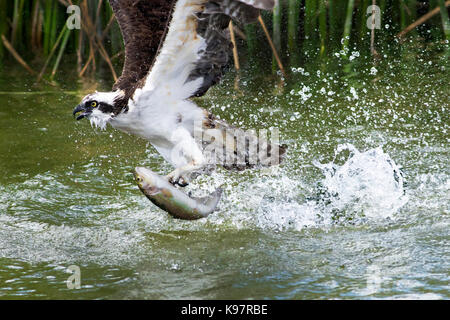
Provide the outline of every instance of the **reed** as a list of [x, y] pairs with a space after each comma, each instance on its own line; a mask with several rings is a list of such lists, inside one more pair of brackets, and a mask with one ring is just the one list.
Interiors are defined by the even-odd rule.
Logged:
[[[28, 70], [40, 70], [39, 78], [53, 79], [65, 63], [76, 61], [76, 71], [79, 76], [95, 76], [98, 71], [106, 68], [110, 73], [112, 79], [117, 79], [117, 71], [124, 56], [124, 48], [119, 28], [107, 0], [0, 0], [0, 33], [6, 41], [0, 41], [0, 66], [13, 65], [20, 65]], [[368, 15], [366, 11], [373, 0], [279, 0], [272, 15], [266, 13], [262, 15], [273, 40], [273, 45], [280, 57], [280, 61], [288, 61], [291, 67], [310, 61], [311, 53], [324, 61], [337, 51], [347, 52], [348, 47], [354, 46], [359, 50], [369, 52], [371, 46], [370, 31], [366, 25]], [[431, 34], [431, 39], [437, 41], [450, 38], [448, 11], [449, 0], [431, 0], [427, 2], [412, 0], [377, 0], [376, 4], [380, 7], [382, 16], [382, 30], [376, 30], [375, 46], [380, 49], [398, 34], [402, 37], [408, 36], [420, 25], [420, 34]], [[245, 26], [245, 40], [236, 41], [239, 47], [239, 56], [257, 68], [264, 67], [263, 61], [273, 50], [265, 39], [266, 35], [261, 28], [261, 23]], [[64, 28], [67, 17], [66, 8], [68, 4], [78, 4], [82, 12], [82, 29], [69, 31]], [[279, 70], [279, 63], [274, 57], [271, 70]], [[421, 41], [418, 37], [414, 37], [414, 41]], [[391, 27], [383, 28], [387, 23]]]
[[[383, 31], [383, 27], [385, 24], [385, 22], [389, 22], [391, 25], [393, 21], [390, 18], [392, 17], [387, 16], [386, 12], [387, 6], [387, 1], [389, 0], [377, 0], [376, 3], [380, 8], [381, 20], [381, 26]], [[398, 21], [396, 21], [394, 22], [398, 24]]]
[[[6, 1], [0, 1], [0, 35], [1, 35], [5, 34], [8, 26], [7, 23], [7, 14], [6, 9], [7, 11], [7, 5]], [[2, 41], [0, 41], [0, 67], [2, 67], [5, 54], [5, 49]]]
[[71, 33], [69, 29], [65, 29], [64, 35], [61, 46], [56, 59], [50, 78], [53, 82], [54, 78], [54, 77], [58, 69], [59, 65], [61, 61], [62, 56], [64, 52], [68, 42], [70, 34]]
[[404, 0], [399, 0], [397, 4], [398, 4], [398, 9], [400, 13], [400, 30], [403, 30], [407, 25], [407, 10], [409, 10], [409, 9], [406, 5]]
[[305, 38], [310, 40], [314, 39], [316, 34], [315, 30], [317, 25], [316, 15], [317, 5], [317, 1], [315, 0], [305, 0], [305, 6], [304, 13], [305, 11], [304, 22], [304, 30]]
[[367, 14], [367, 9], [371, 4], [372, 6], [372, 1], [370, 0], [361, 0], [361, 4], [358, 8], [359, 14], [359, 18], [357, 22], [358, 22], [359, 26], [358, 31], [359, 29], [358, 35], [359, 33], [358, 42], [360, 44], [364, 44], [367, 40], [367, 35], [369, 30], [367, 27], [367, 19], [371, 16]]
[[299, 16], [300, 0], [289, 0], [288, 5], [288, 30], [287, 35], [288, 39], [287, 44], [291, 66], [296, 66], [298, 62], [298, 34], [299, 20]]
[[247, 45], [247, 49], [249, 60], [251, 63], [255, 61], [255, 57], [257, 56], [257, 46], [258, 48], [257, 37], [256, 26], [255, 24], [245, 25], [245, 34], [247, 39], [246, 43]]
[[48, 1], [48, 0], [44, 2], [44, 14], [43, 29], [44, 27], [43, 34], [43, 51], [44, 55], [48, 55], [50, 51], [51, 45], [51, 36], [52, 32], [51, 30], [53, 23], [52, 24], [53, 9], [54, 1]]
[[445, 0], [439, 0], [439, 5], [442, 22], [443, 30], [446, 40], [450, 41], [450, 23], [448, 13], [448, 11], [445, 4]]
[[16, 46], [18, 42], [21, 43], [22, 41], [22, 34], [23, 22], [22, 18], [23, 16], [24, 0], [14, 0], [14, 9], [12, 22], [11, 31], [11, 45]]
[[[329, 28], [329, 37], [330, 42], [336, 45], [340, 42], [342, 34], [342, 29], [343, 25], [342, 22], [342, 18], [345, 14], [345, 7], [342, 0], [329, 0], [328, 3]], [[363, 5], [364, 9], [368, 6]]]
[[[275, 7], [273, 13], [273, 31], [272, 36], [274, 45], [276, 49], [280, 54], [281, 50], [281, 40], [282, 14], [282, 10], [281, 1], [278, 1], [278, 2]], [[275, 72], [278, 70], [278, 66], [275, 57], [273, 57], [272, 62], [272, 71]]]
[[349, 48], [350, 39], [350, 35], [352, 26], [352, 21], [354, 5], [355, 0], [348, 0], [346, 12], [346, 16], [344, 25], [344, 29], [342, 37], [342, 49], [344, 53], [346, 56]]
[[[417, 20], [418, 1], [414, 0], [408, 0], [410, 1], [405, 1], [407, 2], [408, 12], [408, 25], [409, 25], [415, 21]], [[411, 35], [416, 36], [417, 34], [417, 33], [414, 29], [411, 33]]]
[[319, 0], [319, 23], [320, 43], [320, 57], [322, 58], [325, 56], [327, 36], [327, 15], [326, 4], [326, 0]]

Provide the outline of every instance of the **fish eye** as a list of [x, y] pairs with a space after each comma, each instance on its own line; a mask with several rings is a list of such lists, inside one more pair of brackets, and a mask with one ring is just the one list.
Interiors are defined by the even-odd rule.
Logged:
[[91, 103], [91, 107], [95, 108], [96, 106], [97, 108], [98, 103], [96, 101], [92, 101]]

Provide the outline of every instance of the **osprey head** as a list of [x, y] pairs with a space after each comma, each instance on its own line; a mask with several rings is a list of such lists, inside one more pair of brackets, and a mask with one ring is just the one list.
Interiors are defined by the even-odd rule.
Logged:
[[123, 91], [108, 92], [95, 92], [84, 97], [81, 102], [73, 111], [73, 115], [76, 116], [76, 120], [80, 120], [86, 117], [90, 120], [91, 124], [104, 129], [109, 121], [123, 111], [122, 105], [119, 100], [124, 97]]

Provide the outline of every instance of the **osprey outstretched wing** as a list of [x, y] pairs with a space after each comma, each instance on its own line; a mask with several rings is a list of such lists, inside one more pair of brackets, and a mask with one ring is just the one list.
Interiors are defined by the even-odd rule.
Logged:
[[[203, 95], [208, 89], [219, 81], [228, 63], [231, 44], [227, 35], [227, 28], [231, 19], [241, 24], [253, 23], [259, 16], [259, 9], [272, 9], [276, 0], [179, 0], [172, 2], [164, 2], [160, 0], [110, 0], [123, 34], [126, 48], [126, 55], [123, 73], [110, 93], [96, 93], [86, 96], [74, 112], [79, 119], [85, 116], [95, 125], [105, 127], [107, 123], [120, 130], [137, 135], [150, 141], [166, 160], [173, 164], [176, 170], [169, 175], [169, 180], [177, 184], [181, 180], [188, 180], [189, 173], [202, 169], [208, 163], [201, 143], [194, 138], [194, 127], [200, 123], [203, 129], [215, 129], [217, 134], [213, 139], [218, 148], [223, 148], [233, 155], [244, 158], [244, 164], [222, 163], [224, 167], [231, 169], [241, 169], [254, 166], [249, 160], [249, 136], [239, 143], [239, 132], [232, 135], [233, 144], [228, 140], [223, 146], [218, 144], [218, 136], [224, 137], [231, 127], [194, 103], [189, 98]], [[280, 160], [285, 151], [284, 147], [268, 145], [266, 157], [275, 152]], [[260, 150], [263, 143], [267, 146], [267, 141], [258, 141], [256, 151]], [[166, 24], [170, 19], [169, 27], [165, 36]]]
[[133, 95], [135, 90], [143, 85], [143, 80], [149, 73], [159, 49], [164, 39], [169, 23], [175, 0], [109, 0], [109, 1], [122, 32], [125, 48], [125, 59], [121, 76], [113, 86], [113, 90], [123, 90], [125, 94], [123, 98], [116, 104], [118, 108], [126, 108], [128, 100]]
[[[192, 80], [199, 77], [205, 77], [204, 82], [195, 94], [197, 96], [204, 94], [208, 88], [219, 81], [228, 63], [231, 44], [226, 34], [226, 30], [231, 19], [243, 24], [255, 22], [259, 14], [258, 8], [269, 10], [273, 8], [275, 0], [221, 0], [199, 1], [153, 0], [109, 0], [115, 14], [123, 35], [126, 50], [124, 68], [121, 76], [114, 86], [112, 90], [125, 90], [125, 98], [130, 98], [136, 89], [144, 85], [144, 81], [151, 70], [155, 57], [163, 42], [170, 23], [178, 27], [172, 33], [172, 37], [185, 37], [184, 42], [190, 41], [198, 35], [205, 39], [206, 46], [194, 56], [196, 67], [188, 79]], [[173, 49], [177, 50], [171, 41], [167, 38], [165, 54]], [[188, 13], [193, 15], [187, 19], [183, 19]], [[172, 51], [173, 54], [178, 55], [178, 51]], [[178, 10], [173, 10], [176, 3]], [[167, 66], [166, 70], [171, 67]]]

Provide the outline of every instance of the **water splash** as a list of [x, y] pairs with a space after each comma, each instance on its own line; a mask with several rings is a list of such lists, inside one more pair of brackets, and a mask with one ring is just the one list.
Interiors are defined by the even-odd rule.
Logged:
[[[299, 195], [292, 190], [298, 190], [300, 182], [291, 180], [284, 177], [272, 185], [272, 190], [263, 197], [255, 216], [255, 222], [258, 227], [282, 230], [291, 229], [300, 230], [306, 227], [327, 227], [337, 223], [365, 223], [389, 218], [394, 220], [396, 212], [409, 200], [404, 188], [405, 180], [399, 166], [380, 147], [360, 152], [351, 144], [337, 146], [334, 160], [326, 164], [314, 162], [315, 166], [321, 170], [325, 178], [318, 182], [315, 194], [303, 202], [298, 202]], [[339, 166], [337, 158], [345, 151], [350, 152], [344, 164]], [[285, 195], [280, 197], [280, 193]]]
[[347, 218], [354, 214], [371, 219], [378, 219], [393, 218], [395, 214], [408, 200], [404, 187], [406, 183], [402, 172], [400, 168], [389, 155], [383, 152], [382, 147], [378, 147], [364, 152], [360, 152], [351, 144], [338, 145], [335, 155], [335, 158], [344, 151], [350, 151], [350, 157], [341, 167], [333, 162], [327, 164], [313, 163], [325, 173], [325, 178], [322, 182], [321, 187], [322, 191], [325, 195], [322, 200], [326, 200], [330, 202], [327, 210], [334, 212], [344, 212]]
[[[230, 173], [223, 170], [216, 171], [211, 177], [203, 176], [189, 187], [198, 196], [210, 192], [220, 185], [224, 186], [225, 195], [219, 206], [219, 211], [205, 219], [197, 221], [185, 221], [175, 220], [148, 202], [131, 183], [118, 195], [111, 193], [112, 180], [100, 174], [97, 167], [88, 168], [95, 173], [88, 176], [97, 179], [98, 190], [92, 193], [92, 186], [84, 181], [85, 172], [68, 177], [55, 176], [50, 173], [40, 175], [9, 187], [15, 190], [0, 190], [0, 198], [5, 197], [4, 210], [9, 213], [0, 217], [1, 230], [0, 241], [6, 245], [0, 252], [0, 257], [19, 256], [28, 261], [47, 261], [79, 259], [99, 263], [111, 261], [111, 256], [116, 261], [128, 261], [151, 250], [151, 244], [145, 240], [149, 234], [158, 234], [162, 232], [224, 230], [302, 230], [306, 228], [327, 229], [335, 224], [366, 223], [379, 219], [394, 218], [396, 213], [408, 200], [404, 188], [404, 178], [398, 166], [380, 147], [360, 153], [354, 146], [347, 144], [336, 147], [333, 161], [325, 164], [314, 162], [315, 166], [321, 170], [323, 177], [316, 180], [316, 185], [296, 174], [291, 165], [294, 160], [281, 167], [274, 167], [255, 172]], [[67, 202], [68, 193], [74, 199], [86, 199], [87, 207], [74, 200], [71, 206]], [[48, 211], [39, 209], [39, 203], [51, 201]], [[12, 200], [11, 194], [17, 195]], [[77, 223], [82, 218], [83, 224]], [[31, 213], [24, 215], [29, 209]]]

